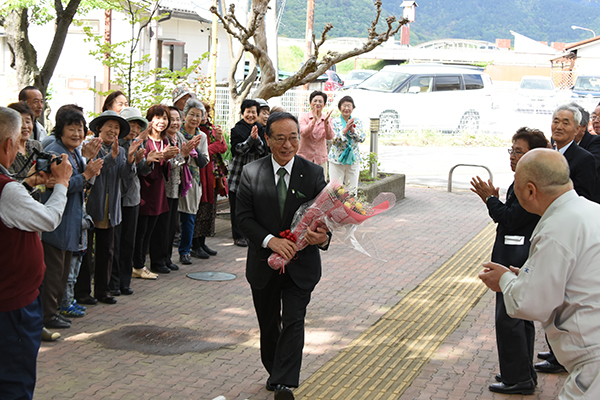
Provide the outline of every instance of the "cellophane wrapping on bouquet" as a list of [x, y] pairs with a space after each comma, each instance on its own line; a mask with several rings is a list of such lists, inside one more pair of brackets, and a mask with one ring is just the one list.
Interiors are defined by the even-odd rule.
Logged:
[[[282, 232], [281, 236], [295, 241], [298, 252], [309, 246], [305, 237], [308, 227], [313, 231], [320, 227], [325, 227], [335, 236], [345, 243], [367, 255], [370, 255], [360, 244], [354, 234], [357, 226], [372, 217], [390, 209], [395, 205], [396, 199], [394, 193], [380, 193], [371, 204], [357, 200], [352, 194], [353, 190], [345, 187], [335, 180], [330, 182], [314, 200], [306, 203], [296, 211], [289, 233]], [[289, 262], [277, 253], [273, 253], [268, 259], [269, 266], [274, 269], [285, 271], [285, 267]]]

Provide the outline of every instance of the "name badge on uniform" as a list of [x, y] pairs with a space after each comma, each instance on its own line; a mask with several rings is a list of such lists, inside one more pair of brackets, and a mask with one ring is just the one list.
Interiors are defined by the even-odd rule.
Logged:
[[505, 245], [524, 245], [524, 241], [525, 237], [524, 236], [506, 235], [505, 238]]

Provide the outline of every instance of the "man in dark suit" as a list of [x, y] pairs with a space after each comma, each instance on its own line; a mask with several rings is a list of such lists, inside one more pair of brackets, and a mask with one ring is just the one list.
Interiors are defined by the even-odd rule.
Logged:
[[[593, 155], [575, 142], [576, 135], [580, 128], [583, 116], [579, 108], [571, 104], [567, 104], [558, 107], [554, 113], [551, 127], [553, 140], [557, 150], [563, 154], [569, 164], [570, 176], [575, 190], [578, 195], [594, 201], [597, 188], [597, 184], [596, 161]], [[548, 352], [539, 352], [537, 357], [545, 361], [535, 364], [535, 369], [540, 372], [549, 373], [565, 372], [564, 368], [557, 360], [548, 343], [549, 348]]]
[[[263, 158], [246, 165], [243, 170], [237, 197], [237, 220], [242, 231], [249, 240], [246, 268], [246, 277], [251, 286], [253, 300], [260, 330], [261, 359], [269, 375], [266, 386], [268, 390], [275, 390], [275, 400], [286, 400], [295, 398], [289, 387], [298, 387], [304, 341], [304, 320], [311, 293], [321, 277], [321, 264], [319, 248], [326, 249], [330, 238], [324, 228], [307, 232], [308, 247], [298, 252], [294, 242], [278, 237], [280, 232], [290, 228], [294, 214], [302, 204], [315, 198], [326, 185], [321, 167], [295, 155], [299, 145], [299, 127], [297, 119], [289, 113], [274, 113], [269, 117], [266, 128], [266, 139], [273, 156]], [[290, 261], [283, 274], [269, 267], [266, 260], [274, 251]]]
[[596, 169], [596, 162], [594, 156], [589, 152], [576, 144], [574, 140], [582, 118], [581, 112], [577, 108], [567, 104], [558, 107], [554, 113], [551, 127], [552, 133], [552, 138], [558, 151], [566, 157], [570, 170], [570, 178], [573, 182], [574, 188], [578, 195], [593, 201], [593, 197], [595, 192], [597, 176]]
[[[496, 319], [495, 324], [500, 371], [496, 378], [499, 382], [489, 385], [490, 391], [508, 394], [533, 394], [537, 383], [537, 375], [532, 364], [535, 338], [535, 328], [533, 322], [510, 317], [507, 313], [502, 292], [496, 292]], [[530, 238], [540, 218], [539, 216], [528, 212], [521, 206], [514, 193], [514, 183], [508, 187], [505, 204], [499, 198], [499, 190], [493, 186], [492, 181], [484, 182], [479, 176], [471, 181], [472, 189], [486, 204], [490, 216], [497, 224], [497, 233], [493, 249], [491, 260], [500, 264], [521, 267], [527, 258], [530, 246]], [[531, 149], [548, 147], [548, 141], [540, 130], [520, 128], [512, 138], [512, 147], [509, 151], [511, 168], [514, 173], [518, 160]]]
[[[576, 103], [569, 103], [578, 108], [582, 115], [582, 118], [574, 138], [575, 142], [582, 148], [588, 151], [594, 156], [597, 176], [598, 179], [600, 179], [600, 137], [590, 134], [588, 130], [589, 120], [589, 113], [582, 107]], [[600, 181], [596, 185], [596, 191], [594, 195], [594, 201], [600, 204]]]

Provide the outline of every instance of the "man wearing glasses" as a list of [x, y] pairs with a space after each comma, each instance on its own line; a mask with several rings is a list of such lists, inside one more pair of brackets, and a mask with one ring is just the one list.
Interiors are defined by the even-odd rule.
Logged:
[[[296, 155], [299, 145], [299, 126], [297, 118], [288, 113], [272, 113], [266, 125], [266, 140], [272, 152], [271, 157], [265, 157], [244, 166], [237, 195], [237, 218], [240, 228], [249, 241], [245, 275], [251, 287], [253, 300], [260, 330], [260, 346], [262, 363], [269, 374], [266, 385], [267, 390], [275, 391], [275, 400], [291, 400], [295, 398], [289, 387], [298, 387], [304, 341], [304, 329], [306, 310], [313, 290], [321, 276], [321, 263], [319, 248], [326, 249], [329, 242], [329, 236], [324, 228], [319, 228], [315, 231], [308, 230], [306, 237], [309, 246], [298, 252], [294, 242], [278, 236], [280, 232], [290, 229], [294, 214], [301, 205], [315, 198], [326, 185], [321, 167]], [[282, 273], [269, 267], [267, 260], [274, 251], [290, 261]]]
[[[502, 291], [496, 294], [496, 307], [495, 324], [500, 371], [494, 378], [499, 382], [489, 385], [489, 391], [507, 394], [521, 394], [526, 395], [534, 393], [537, 382], [537, 375], [532, 364], [535, 338], [535, 328], [533, 322], [509, 317], [505, 307]], [[529, 239], [540, 217], [523, 209], [514, 193], [514, 183], [508, 187], [505, 204], [499, 198], [499, 188], [495, 188], [491, 181], [485, 182], [478, 176], [471, 181], [473, 191], [485, 202], [490, 216], [498, 225], [491, 260], [499, 264], [521, 267], [527, 258], [530, 246]], [[508, 149], [511, 168], [514, 173], [520, 158], [531, 149], [548, 147], [548, 141], [541, 131], [524, 127], [519, 129], [512, 139], [512, 148]]]
[[39, 118], [42, 116], [44, 108], [44, 99], [42, 94], [40, 90], [33, 86], [27, 86], [21, 90], [18, 96], [19, 101], [24, 101], [30, 107], [36, 118], [32, 135], [32, 138], [41, 142], [47, 135], [46, 131], [42, 124], [39, 122]]

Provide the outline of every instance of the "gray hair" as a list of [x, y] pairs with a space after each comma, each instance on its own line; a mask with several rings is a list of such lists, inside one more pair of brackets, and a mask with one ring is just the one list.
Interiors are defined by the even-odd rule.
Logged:
[[12, 109], [4, 107], [0, 107], [0, 143], [4, 142], [11, 137], [15, 141], [21, 131], [22, 122], [22, 118], [20, 113]]
[[587, 127], [589, 123], [589, 113], [580, 105], [574, 102], [569, 103], [569, 105], [570, 105], [577, 108], [581, 113], [582, 117], [579, 126], [583, 126]]
[[560, 106], [554, 111], [553, 116], [553, 120], [555, 118], [557, 113], [561, 111], [569, 111], [573, 113], [574, 120], [578, 127], [579, 126], [581, 125], [582, 117], [580, 110], [576, 107], [570, 104], [565, 104]]
[[204, 116], [207, 113], [203, 104], [200, 100], [193, 98], [191, 98], [187, 100], [183, 110], [183, 113], [186, 117], [190, 109], [195, 108], [201, 110]]

